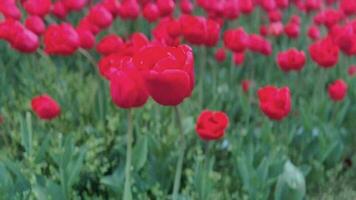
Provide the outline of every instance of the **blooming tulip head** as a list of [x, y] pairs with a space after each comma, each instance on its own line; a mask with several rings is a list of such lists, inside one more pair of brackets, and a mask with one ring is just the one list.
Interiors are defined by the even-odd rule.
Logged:
[[175, 106], [181, 103], [186, 98], [190, 96], [194, 87], [194, 61], [192, 49], [185, 45], [174, 47], [167, 47], [159, 45], [154, 46], [148, 46], [143, 48], [136, 53], [133, 58], [134, 63], [138, 69], [142, 71], [147, 89], [151, 97], [159, 104], [167, 106]]
[[51, 55], [70, 55], [76, 51], [80, 44], [80, 39], [77, 32], [70, 24], [64, 23], [60, 25], [58, 25], [54, 24], [49, 26], [44, 34], [44, 36], [45, 52]]
[[226, 129], [227, 128], [229, 123], [229, 119], [227, 115], [223, 112], [217, 111], [204, 110], [200, 115], [196, 123], [196, 128], [195, 128], [198, 135], [201, 139], [209, 141], [210, 140], [215, 140], [219, 139], [223, 137]]
[[31, 103], [32, 109], [40, 119], [47, 120], [51, 120], [55, 118], [60, 115], [61, 111], [61, 109], [58, 103], [51, 97], [46, 94], [43, 95], [39, 96], [38, 96], [32, 99]]
[[339, 101], [343, 101], [347, 93], [348, 86], [346, 82], [340, 79], [339, 79], [330, 84], [328, 88], [328, 92], [329, 96], [332, 100], [336, 102]]
[[240, 52], [244, 51], [248, 44], [249, 40], [249, 38], [247, 34], [241, 26], [240, 28], [234, 29], [232, 29], [225, 31], [223, 38], [225, 47], [229, 49], [234, 52]]
[[288, 87], [279, 88], [272, 86], [268, 86], [261, 88], [258, 90], [259, 106], [263, 113], [273, 120], [281, 120], [287, 116], [291, 110], [291, 97], [290, 92]]
[[312, 59], [320, 66], [324, 68], [329, 68], [335, 66], [335, 65], [338, 61], [339, 53], [339, 49], [337, 45], [335, 45], [331, 38], [326, 38], [316, 42], [309, 46], [309, 51]]
[[128, 57], [124, 57], [120, 62], [121, 66], [117, 67], [117, 70], [111, 73], [110, 78], [110, 90], [111, 96], [113, 101], [118, 107], [127, 109], [130, 108], [140, 107], [144, 105], [148, 99], [148, 93], [145, 87], [144, 82], [139, 71], [135, 68], [132, 62], [132, 58]]
[[220, 48], [216, 50], [215, 54], [215, 58], [217, 62], [224, 62], [226, 59], [226, 53], [224, 49], [222, 48]]
[[300, 71], [303, 68], [306, 61], [306, 59], [305, 55], [303, 51], [298, 51], [297, 49], [293, 48], [283, 52], [279, 52], [277, 56], [277, 62], [280, 69], [286, 72], [294, 70], [296, 71]]

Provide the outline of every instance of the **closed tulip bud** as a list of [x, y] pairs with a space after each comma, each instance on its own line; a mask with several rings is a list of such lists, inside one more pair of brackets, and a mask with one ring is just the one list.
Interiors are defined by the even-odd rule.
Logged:
[[313, 40], [318, 40], [320, 37], [320, 31], [318, 27], [314, 25], [311, 25], [308, 29], [308, 33], [307, 33], [309, 38]]
[[226, 59], [226, 54], [224, 49], [222, 48], [218, 48], [220, 49], [217, 49], [215, 53], [215, 57], [216, 61], [220, 62], [224, 62]]
[[356, 66], [350, 66], [348, 69], [348, 75], [352, 77], [356, 75]]
[[193, 5], [191, 1], [189, 0], [181, 0], [180, 3], [180, 8], [182, 12], [182, 13], [187, 14], [191, 14], [193, 10]]
[[88, 16], [88, 18], [92, 24], [96, 25], [98, 27], [103, 29], [108, 27], [112, 24], [113, 18], [112, 14], [103, 6], [101, 5], [96, 5], [90, 9]]
[[206, 140], [208, 141], [213, 140], [217, 140], [223, 137], [226, 129], [227, 128], [229, 123], [229, 119], [227, 115], [223, 112], [219, 111], [215, 111], [205, 110], [200, 115], [197, 120], [196, 124], [196, 128], [195, 128], [198, 135], [202, 140]]
[[161, 17], [162, 15], [162, 17], [171, 15], [173, 11], [175, 6], [175, 2], [172, 0], [157, 0], [157, 5], [159, 9], [160, 15]]
[[65, 19], [68, 14], [67, 8], [64, 5], [62, 1], [58, 1], [54, 3], [52, 10], [53, 16], [54, 14], [57, 18], [61, 19]]
[[284, 27], [284, 31], [289, 38], [298, 38], [300, 33], [300, 25], [296, 23], [290, 22]]
[[340, 79], [333, 82], [333, 83], [329, 85], [328, 90], [329, 97], [334, 101], [343, 101], [347, 93], [348, 86], [346, 82]]
[[32, 99], [31, 104], [33, 112], [41, 119], [46, 120], [51, 120], [59, 116], [61, 112], [61, 109], [58, 103], [51, 97], [46, 94], [40, 96], [38, 96]]
[[242, 0], [244, 1], [239, 1], [239, 3], [240, 11], [245, 14], [248, 14], [252, 13], [253, 9], [254, 9], [254, 5], [253, 0]]
[[120, 2], [117, 0], [103, 0], [101, 3], [101, 5], [105, 7], [113, 16], [116, 16], [118, 13], [120, 6]]
[[160, 16], [159, 10], [156, 4], [152, 3], [147, 3], [144, 7], [143, 11], [143, 15], [146, 20], [150, 22], [153, 22], [157, 20]]
[[207, 30], [205, 38], [205, 45], [209, 47], [215, 46], [218, 43], [220, 34], [220, 26], [216, 21], [209, 19], [206, 21], [207, 25]]
[[243, 52], [236, 52], [234, 53], [233, 54], [233, 61], [236, 66], [240, 66], [244, 63], [245, 57], [245, 53]]
[[246, 93], [249, 92], [249, 91], [251, 85], [251, 81], [249, 80], [245, 80], [241, 81], [241, 86], [242, 90]]
[[259, 106], [263, 113], [269, 117], [270, 119], [279, 121], [286, 117], [289, 113], [291, 110], [291, 97], [290, 92], [288, 87], [279, 88], [272, 86], [268, 86], [261, 88], [258, 90]]

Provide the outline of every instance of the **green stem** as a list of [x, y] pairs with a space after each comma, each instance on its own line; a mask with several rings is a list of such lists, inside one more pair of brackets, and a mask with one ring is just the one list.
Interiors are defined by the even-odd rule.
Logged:
[[95, 71], [97, 71], [97, 63], [90, 53], [88, 51], [84, 49], [79, 49], [78, 51], [85, 57], [86, 57], [91, 64], [94, 68]]
[[132, 109], [128, 110], [128, 118], [127, 137], [127, 144], [126, 157], [125, 176], [125, 184], [124, 189], [123, 200], [132, 200], [131, 188], [130, 173], [131, 169], [132, 151], [133, 130], [132, 122]]
[[200, 57], [201, 61], [200, 64], [201, 76], [200, 74], [201, 79], [200, 81], [199, 96], [200, 104], [203, 109], [204, 105], [204, 83], [206, 72], [206, 48], [203, 46], [202, 45], [199, 49]]
[[172, 198], [173, 200], [177, 200], [180, 187], [181, 178], [182, 174], [183, 163], [185, 148], [185, 140], [183, 130], [180, 113], [178, 107], [175, 107], [175, 111], [176, 115], [178, 128], [180, 133], [180, 141], [179, 148], [180, 146], [178, 161], [176, 166], [176, 170], [174, 182]]

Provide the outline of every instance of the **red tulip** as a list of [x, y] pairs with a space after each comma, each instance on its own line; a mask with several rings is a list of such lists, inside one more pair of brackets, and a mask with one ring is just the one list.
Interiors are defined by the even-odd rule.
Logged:
[[224, 32], [224, 43], [225, 47], [235, 52], [240, 52], [244, 51], [248, 44], [249, 38], [247, 34], [242, 27], [235, 29], [230, 29]]
[[147, 3], [144, 7], [143, 11], [143, 15], [146, 20], [150, 22], [153, 22], [157, 20], [160, 16], [159, 10], [156, 4], [152, 3]]
[[298, 37], [300, 33], [300, 25], [296, 23], [292, 22], [290, 22], [284, 27], [284, 31], [289, 38], [298, 38]]
[[253, 34], [249, 36], [249, 38], [248, 47], [251, 51], [260, 53], [267, 56], [272, 54], [272, 46], [270, 42], [262, 37], [262, 36], [255, 34]]
[[31, 15], [36, 15], [40, 17], [44, 17], [46, 15], [50, 12], [51, 4], [51, 0], [26, 0], [23, 4], [24, 9]]
[[349, 76], [353, 77], [354, 76], [356, 75], [356, 66], [351, 66], [348, 68], [348, 72]]
[[111, 74], [110, 81], [110, 91], [112, 100], [118, 107], [127, 109], [130, 108], [140, 107], [144, 105], [148, 99], [148, 93], [145, 87], [144, 82], [139, 71], [135, 69], [132, 62], [132, 58], [126, 57], [120, 62], [121, 66], [118, 66], [119, 70]]
[[44, 21], [40, 17], [36, 16], [31, 16], [26, 19], [25, 24], [26, 28], [27, 28], [33, 32], [38, 35], [40, 35], [45, 32], [45, 28], [46, 29]]
[[32, 109], [40, 119], [47, 120], [51, 120], [59, 116], [61, 112], [61, 109], [58, 103], [51, 97], [46, 94], [40, 96], [38, 96], [32, 99], [31, 103]]
[[267, 37], [268, 31], [268, 27], [265, 25], [261, 25], [259, 31], [260, 35], [265, 37], [266, 35]]
[[311, 11], [320, 9], [322, 1], [321, 3], [321, 0], [305, 0], [305, 8], [307, 11]]
[[245, 57], [245, 53], [243, 52], [236, 52], [234, 53], [233, 54], [233, 60], [234, 64], [238, 66], [238, 65], [242, 65], [244, 62]]
[[182, 12], [182, 13], [187, 14], [191, 14], [193, 10], [193, 5], [191, 1], [189, 0], [181, 0], [180, 3], [180, 8]]
[[281, 22], [282, 18], [282, 12], [279, 10], [275, 10], [268, 12], [269, 21], [272, 22]]
[[271, 23], [269, 26], [269, 28], [268, 32], [270, 35], [278, 37], [279, 36], [283, 34], [283, 24], [280, 22], [273, 22], [275, 23]]
[[80, 47], [84, 49], [90, 49], [94, 47], [95, 45], [95, 37], [92, 32], [88, 31], [90, 30], [81, 29], [77, 29], [77, 31], [80, 41]]
[[13, 19], [17, 20], [20, 20], [22, 15], [20, 10], [17, 6], [15, 2], [16, 1], [6, 0], [2, 0], [2, 2], [0, 4], [0, 13], [4, 15], [6, 19], [7, 18]]
[[287, 8], [289, 3], [289, 0], [275, 0], [277, 6], [281, 9]]
[[322, 67], [325, 68], [329, 68], [335, 66], [335, 65], [338, 61], [339, 50], [338, 46], [336, 46], [330, 38], [326, 38], [321, 40], [320, 40], [309, 46], [309, 51], [312, 59]]
[[220, 48], [216, 50], [215, 55], [215, 59], [219, 62], [224, 62], [226, 59], [226, 54], [224, 48]]
[[240, 11], [245, 14], [249, 14], [253, 11], [254, 7], [253, 0], [242, 0], [244, 1], [239, 1]]
[[101, 6], [102, 5], [114, 16], [116, 16], [118, 14], [120, 7], [120, 2], [116, 0], [104, 0], [101, 2]]
[[314, 25], [311, 25], [308, 29], [308, 37], [313, 40], [316, 40], [320, 38], [320, 32], [318, 27]]
[[79, 11], [86, 5], [87, 1], [88, 0], [62, 0], [63, 4], [66, 8], [66, 10], [73, 11], [71, 10], [75, 11]]
[[95, 35], [99, 33], [100, 32], [100, 28], [96, 25], [91, 22], [88, 16], [85, 17], [81, 19], [77, 28], [80, 29], [88, 30], [92, 32]]
[[340, 8], [345, 14], [350, 15], [356, 14], [356, 1], [352, 0], [341, 0], [340, 7]]
[[182, 15], [180, 18], [181, 27], [182, 29], [182, 33], [185, 39], [190, 43], [198, 45], [204, 44], [206, 41], [207, 25], [206, 20], [204, 17], [200, 17], [187, 15]]
[[52, 13], [58, 18], [60, 19], [64, 19], [67, 15], [68, 13], [67, 9], [64, 5], [62, 1], [59, 1], [55, 2], [52, 9]]
[[172, 0], [157, 0], [156, 2], [160, 12], [160, 16], [162, 16], [162, 17], [171, 15], [173, 11], [175, 6], [175, 2]]
[[272, 10], [276, 9], [276, 4], [275, 0], [260, 0], [260, 5], [264, 10], [268, 12], [268, 11], [272, 11]]
[[281, 69], [286, 72], [294, 70], [296, 71], [300, 71], [303, 68], [306, 61], [306, 59], [305, 55], [303, 51], [298, 51], [297, 49], [293, 48], [283, 52], [279, 52], [277, 56], [277, 62], [280, 68]]
[[231, 20], [238, 18], [239, 14], [239, 1], [237, 0], [232, 0], [228, 1], [225, 1], [224, 5], [223, 14], [224, 18]]
[[249, 80], [244, 80], [242, 81], [241, 82], [241, 86], [243, 91], [246, 93], [249, 91], [251, 85], [251, 81]]
[[124, 0], [121, 5], [118, 11], [118, 14], [121, 18], [126, 19], [135, 19], [139, 16], [140, 8], [138, 4], [137, 0]]
[[110, 35], [106, 35], [97, 45], [96, 49], [100, 54], [104, 55], [108, 55], [114, 53], [118, 51], [123, 47], [124, 43], [121, 37], [117, 35], [113, 34], [108, 34]]
[[90, 22], [98, 27], [102, 28], [106, 28], [110, 26], [112, 24], [113, 18], [112, 14], [103, 6], [101, 5], [96, 5], [90, 9], [88, 16], [88, 18]]
[[164, 18], [160, 20], [156, 26], [152, 31], [152, 33], [154, 37], [154, 41], [159, 43], [162, 44], [170, 46], [175, 46], [179, 45], [180, 41], [178, 37], [180, 35], [181, 31], [180, 23], [170, 18]]
[[348, 89], [347, 83], [340, 79], [333, 82], [333, 83], [329, 85], [328, 90], [329, 97], [334, 101], [342, 101], [345, 97], [347, 93], [347, 89]]
[[229, 123], [229, 119], [227, 115], [223, 112], [219, 111], [216, 111], [204, 110], [200, 115], [198, 119], [197, 120], [196, 126], [195, 128], [197, 133], [202, 140], [217, 140], [223, 137], [226, 129], [227, 128]]
[[288, 115], [291, 110], [291, 97], [290, 92], [288, 87], [279, 88], [272, 86], [265, 86], [267, 87], [260, 88], [258, 91], [259, 102], [259, 106], [263, 113], [273, 120], [281, 120]]
[[79, 46], [80, 44], [80, 39], [76, 31], [70, 24], [64, 23], [60, 25], [53, 24], [48, 27], [44, 35], [44, 38], [45, 52], [52, 55], [69, 55], [75, 52]]
[[186, 98], [190, 96], [194, 87], [194, 61], [192, 49], [185, 45], [176, 47], [152, 46], [144, 47], [134, 55], [133, 59], [136, 66], [142, 71], [149, 94], [159, 104], [167, 106], [175, 106], [181, 103]]
[[218, 43], [220, 34], [220, 26], [216, 21], [209, 19], [206, 21], [207, 25], [207, 30], [205, 38], [205, 45], [209, 47], [215, 46]]
[[38, 49], [39, 45], [39, 40], [38, 36], [31, 31], [27, 29], [23, 28], [22, 31], [17, 32], [13, 37], [11, 42], [11, 46], [15, 49], [21, 52], [26, 53], [32, 53], [36, 51]]

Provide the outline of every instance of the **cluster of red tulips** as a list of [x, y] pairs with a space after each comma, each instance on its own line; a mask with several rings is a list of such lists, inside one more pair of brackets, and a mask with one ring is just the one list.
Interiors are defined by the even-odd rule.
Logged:
[[[204, 48], [216, 48], [215, 57], [218, 62], [225, 62], [228, 50], [233, 54], [232, 61], [238, 65], [244, 63], [246, 50], [269, 57], [273, 54], [273, 46], [268, 37], [279, 37], [285, 34], [290, 40], [306, 36], [313, 42], [309, 47], [310, 58], [320, 67], [326, 69], [335, 67], [339, 60], [340, 53], [350, 56], [356, 55], [356, 21], [351, 18], [356, 12], [356, 1], [351, 0], [199, 0], [195, 2], [191, 0], [104, 0], [96, 2], [89, 0], [0, 0], [0, 12], [3, 16], [0, 22], [0, 39], [5, 41], [14, 49], [23, 53], [36, 53], [42, 48], [47, 55], [68, 56], [79, 50], [95, 49], [101, 58], [97, 65], [100, 73], [110, 84], [110, 91], [113, 103], [121, 108], [128, 109], [142, 107], [150, 97], [161, 106], [177, 106], [192, 95], [195, 82], [193, 49], [185, 44], [200, 46]], [[283, 120], [291, 111], [291, 92], [288, 86], [280, 87], [268, 85], [259, 89], [257, 94], [261, 111], [272, 120]], [[229, 122], [227, 115], [223, 112], [204, 110], [196, 122], [196, 131], [202, 140], [216, 140], [223, 136]], [[143, 33], [137, 32], [127, 36], [120, 36], [110, 31], [96, 43], [97, 36], [111, 27], [115, 19], [126, 20], [136, 20], [141, 16], [153, 26], [151, 39]], [[293, 47], [277, 53], [276, 63], [283, 72], [302, 71], [307, 61], [306, 52]], [[241, 15], [250, 15], [258, 7], [265, 12], [269, 22], [261, 25], [259, 33], [247, 33], [243, 27], [230, 24], [228, 28], [223, 28], [226, 23], [236, 19]], [[58, 103], [47, 94], [32, 98], [32, 110], [42, 119], [51, 120], [60, 115], [61, 109]], [[283, 24], [283, 11], [291, 6], [295, 6], [300, 12], [309, 14], [314, 17], [306, 33], [301, 33], [301, 17], [292, 14], [287, 23]], [[348, 84], [340, 78], [328, 86], [328, 94], [333, 101], [342, 101], [347, 94]], [[82, 11], [88, 8], [87, 13], [75, 25], [66, 20], [70, 13]], [[251, 81], [245, 80], [242, 85], [244, 91], [248, 92]], [[352, 66], [347, 70], [350, 76], [356, 75], [356, 67]], [[192, 15], [197, 7], [207, 15]], [[321, 27], [326, 27], [326, 34], [322, 35]], [[223, 47], [218, 47], [221, 39]]]

